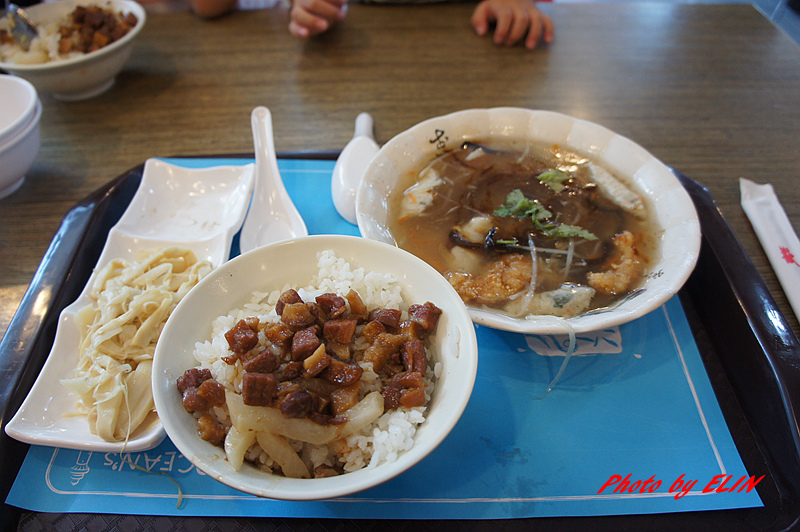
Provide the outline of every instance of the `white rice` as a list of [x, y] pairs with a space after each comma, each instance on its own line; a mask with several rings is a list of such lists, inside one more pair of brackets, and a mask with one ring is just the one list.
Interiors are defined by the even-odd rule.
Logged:
[[[0, 61], [22, 65], [40, 64], [54, 61], [63, 60], [82, 55], [82, 52], [71, 52], [67, 54], [58, 54], [59, 38], [58, 31], [62, 21], [57, 21], [47, 24], [37, 24], [38, 36], [32, 40], [30, 48], [27, 52], [15, 43], [0, 44]], [[0, 30], [4, 29], [10, 32], [8, 19], [4, 17], [0, 21]]]
[[[22, 65], [30, 65], [61, 61], [85, 55], [82, 51], [72, 51], [63, 54], [59, 54], [59, 44], [61, 39], [59, 30], [62, 25], [71, 25], [71, 12], [58, 19], [48, 23], [35, 24], [38, 34], [31, 42], [30, 49], [26, 51], [15, 43], [0, 44], [0, 61]], [[1, 17], [0, 22], [0, 30], [5, 30], [10, 33], [9, 21], [8, 17]], [[107, 10], [113, 10], [113, 5], [109, 2], [92, 4]]]
[[[318, 272], [305, 287], [288, 286], [269, 292], [256, 292], [251, 300], [242, 307], [217, 318], [212, 325], [212, 339], [196, 344], [194, 355], [200, 367], [209, 369], [215, 379], [229, 389], [241, 394], [241, 384], [244, 371], [239, 360], [232, 366], [221, 359], [230, 355], [228, 343], [224, 336], [240, 319], [256, 316], [263, 322], [278, 322], [280, 318], [275, 311], [275, 305], [281, 293], [293, 287], [305, 302], [312, 301], [318, 295], [331, 292], [343, 296], [352, 289], [358, 293], [368, 308], [389, 308], [402, 310], [402, 319], [407, 319], [408, 303], [403, 301], [400, 285], [394, 277], [353, 267], [343, 259], [336, 257], [332, 251], [323, 251], [317, 254]], [[365, 468], [373, 468], [383, 463], [395, 461], [401, 453], [411, 449], [418, 426], [425, 421], [426, 406], [411, 408], [403, 408], [385, 413], [370, 426], [329, 446], [318, 446], [296, 442], [291, 442], [312, 472], [319, 465], [341, 466], [346, 473]], [[372, 391], [381, 389], [381, 381], [369, 362], [362, 362], [361, 397]], [[247, 452], [246, 459], [261, 469], [272, 472], [274, 462], [255, 444]], [[429, 401], [435, 381], [441, 371], [441, 363], [430, 363], [426, 376], [426, 405]], [[226, 408], [215, 408], [214, 413], [223, 424], [230, 426]], [[259, 341], [264, 344], [263, 332]]]

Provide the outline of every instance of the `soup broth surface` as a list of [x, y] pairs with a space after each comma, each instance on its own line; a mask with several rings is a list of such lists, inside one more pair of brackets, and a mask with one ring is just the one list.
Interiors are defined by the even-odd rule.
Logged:
[[629, 186], [597, 164], [577, 154], [552, 146], [469, 143], [435, 158], [418, 173], [410, 175], [390, 200], [390, 230], [398, 246], [422, 258], [447, 277], [468, 305], [493, 309], [519, 318], [536, 313], [568, 317], [612, 305], [639, 288], [648, 270], [647, 266], [655, 252], [655, 228], [643, 199]]

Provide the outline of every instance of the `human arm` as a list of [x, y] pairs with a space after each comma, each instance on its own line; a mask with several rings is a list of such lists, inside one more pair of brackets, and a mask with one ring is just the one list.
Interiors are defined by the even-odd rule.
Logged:
[[471, 18], [471, 22], [477, 34], [482, 36], [488, 34], [491, 22], [495, 24], [495, 29], [493, 37], [494, 42], [498, 44], [513, 45], [524, 40], [525, 48], [532, 49], [541, 41], [548, 43], [552, 41], [554, 32], [552, 20], [539, 10], [534, 0], [483, 0], [476, 7]]
[[303, 38], [313, 36], [325, 32], [337, 21], [344, 20], [347, 4], [346, 0], [293, 0], [290, 16], [289, 30], [291, 34]]
[[236, 7], [237, 0], [190, 0], [192, 11], [199, 17], [208, 19], [218, 17], [231, 11]]

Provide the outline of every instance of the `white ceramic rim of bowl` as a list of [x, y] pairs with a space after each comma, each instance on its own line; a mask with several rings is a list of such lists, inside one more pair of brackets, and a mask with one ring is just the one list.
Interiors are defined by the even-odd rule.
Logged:
[[0, 189], [0, 200], [11, 195], [21, 187], [24, 182], [27, 173], [30, 169], [38, 155], [39, 148], [41, 142], [40, 138], [39, 123], [42, 112], [42, 104], [37, 98], [34, 110], [34, 115], [23, 131], [19, 132], [11, 141], [4, 145], [0, 146], [0, 158], [17, 148], [19, 144], [24, 144], [30, 140], [31, 135], [36, 135], [35, 146], [36, 150], [29, 150], [33, 153], [26, 151], [22, 153], [21, 157], [27, 158], [23, 166], [24, 170], [12, 181]]
[[[157, 346], [153, 361], [152, 386], [155, 405], [166, 433], [181, 453], [207, 475], [233, 488], [262, 497], [285, 500], [321, 500], [344, 496], [368, 489], [391, 479], [414, 466], [438, 446], [455, 426], [469, 401], [477, 373], [478, 353], [477, 338], [465, 306], [455, 292], [435, 270], [418, 258], [394, 246], [354, 236], [336, 235], [315, 235], [281, 241], [258, 248], [237, 257], [212, 272], [190, 291], [178, 305], [165, 326]], [[227, 309], [221, 308], [212, 319], [245, 303], [224, 287], [225, 277], [234, 275], [226, 267], [238, 268], [238, 263], [298, 248], [301, 254], [310, 254], [315, 268], [315, 252], [329, 249], [356, 249], [359, 255], [378, 262], [399, 259], [424, 273], [424, 277], [408, 278], [421, 285], [415, 290], [428, 290], [433, 282], [449, 295], [449, 302], [441, 306], [447, 311], [440, 319], [438, 334], [445, 334], [438, 340], [451, 349], [440, 355], [445, 363], [442, 378], [452, 378], [456, 384], [443, 393], [434, 394], [430, 411], [426, 412], [426, 420], [418, 430], [417, 437], [427, 428], [435, 428], [437, 433], [416, 442], [413, 448], [402, 453], [395, 462], [384, 463], [371, 470], [363, 469], [335, 477], [315, 479], [290, 479], [247, 468], [234, 473], [228, 464], [223, 451], [200, 439], [194, 431], [180, 426], [191, 422], [181, 403], [171, 371], [176, 370], [182, 374], [188, 367], [169, 368], [170, 360], [176, 365], [176, 358], [191, 357], [192, 353], [167, 344], [177, 321], [181, 319], [183, 307], [199, 308], [196, 301], [204, 289], [216, 286], [239, 302]], [[338, 257], [347, 259], [341, 251]]]
[[[661, 231], [661, 241], [656, 263], [669, 265], [669, 271], [655, 270], [645, 281], [645, 292], [616, 306], [612, 311], [588, 313], [564, 320], [540, 319], [515, 319], [493, 312], [470, 307], [469, 311], [475, 323], [502, 330], [530, 334], [566, 334], [571, 331], [581, 333], [619, 325], [640, 317], [658, 308], [679, 291], [693, 270], [699, 255], [701, 236], [699, 220], [692, 200], [673, 172], [645, 149], [632, 141], [598, 124], [551, 111], [509, 107], [468, 109], [425, 120], [390, 139], [373, 158], [365, 171], [388, 181], [399, 173], [398, 168], [416, 168], [442, 151], [435, 147], [434, 131], [440, 132], [437, 138], [445, 140], [447, 150], [468, 140], [480, 140], [491, 134], [511, 139], [534, 138], [546, 144], [557, 144], [604, 163], [619, 174], [634, 176], [638, 190], [646, 196]], [[370, 198], [363, 178], [356, 199], [358, 225], [362, 236], [390, 243], [391, 236], [386, 228], [380, 229], [375, 219], [368, 214], [370, 208], [374, 208], [375, 198]], [[615, 160], [624, 155], [624, 161]], [[665, 208], [672, 209], [668, 216]]]
[[126, 12], [133, 12], [137, 17], [137, 24], [125, 35], [120, 39], [98, 50], [77, 57], [37, 64], [19, 64], [11, 62], [0, 62], [0, 68], [12, 72], [43, 72], [65, 70], [75, 65], [94, 60], [105, 56], [128, 44], [142, 29], [146, 20], [146, 11], [139, 3], [132, 0], [60, 0], [56, 2], [45, 2], [26, 8], [26, 12], [35, 24], [52, 22], [50, 20], [42, 21], [38, 14], [49, 10], [62, 11], [66, 14], [70, 12], [72, 8], [79, 5], [100, 4], [111, 4], [117, 9], [122, 8]]
[[[20, 77], [8, 74], [4, 74], [0, 76], [0, 95], [4, 90], [1, 85], [7, 84], [14, 87], [21, 88], [26, 99], [25, 105], [19, 114], [7, 123], [0, 133], [0, 148], [17, 136], [21, 132], [30, 124], [35, 113], [38, 100], [38, 95], [36, 90], [32, 83]], [[3, 109], [10, 109], [11, 107], [4, 103]]]
[[38, 126], [43, 109], [42, 105], [38, 98], [37, 98], [35, 102], [33, 115], [23, 130], [19, 131], [17, 135], [4, 144], [0, 145], [0, 155], [4, 154], [10, 151], [21, 142], [24, 142], [28, 135]]

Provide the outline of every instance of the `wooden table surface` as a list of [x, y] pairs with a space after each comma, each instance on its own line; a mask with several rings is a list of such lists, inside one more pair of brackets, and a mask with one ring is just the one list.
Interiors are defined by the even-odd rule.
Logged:
[[473, 5], [452, 4], [425, 6], [350, 6], [348, 19], [328, 34], [306, 42], [291, 37], [286, 30], [288, 15], [284, 10], [241, 12], [207, 22], [188, 14], [150, 15], [126, 68], [109, 92], [85, 102], [63, 103], [43, 94], [42, 149], [22, 188], [0, 202], [0, 334], [4, 334], [64, 215], [80, 200], [114, 178], [154, 156], [239, 154], [253, 153], [249, 112], [261, 104], [272, 109], [277, 151], [340, 150], [352, 136], [355, 116], [364, 110], [373, 114], [377, 139], [381, 143], [423, 119], [467, 108], [514, 106], [555, 111], [596, 122], [639, 143], [664, 162], [709, 188], [797, 334], [800, 327], [740, 206], [738, 177], [773, 184], [796, 230], [800, 224], [800, 48], [750, 5], [639, 3], [545, 4], [541, 8], [552, 16], [557, 31], [554, 44], [531, 51], [495, 46], [490, 39], [476, 37], [468, 22]]
[[150, 15], [127, 66], [110, 92], [80, 103], [63, 103], [43, 94], [42, 149], [22, 188], [0, 203], [0, 333], [4, 333], [65, 213], [78, 201], [113, 178], [153, 156], [252, 153], [249, 111], [261, 104], [272, 109], [277, 151], [340, 150], [352, 135], [354, 117], [363, 110], [372, 113], [379, 143], [426, 118], [473, 107], [515, 106], [556, 111], [598, 123], [639, 143], [661, 160], [708, 187], [797, 332], [797, 322], [739, 204], [738, 177], [773, 183], [796, 230], [800, 225], [800, 48], [750, 5], [617, 4], [544, 4], [543, 9], [553, 17], [557, 31], [555, 43], [533, 51], [495, 46], [489, 39], [475, 36], [469, 24], [471, 5], [401, 6], [352, 6], [347, 20], [330, 33], [306, 43], [287, 34], [287, 13], [282, 10], [243, 12], [208, 22], [188, 14]]
[[82, 198], [115, 177], [152, 156], [252, 153], [249, 112], [260, 104], [272, 109], [277, 151], [340, 150], [351, 137], [355, 115], [364, 110], [374, 115], [376, 139], [381, 143], [421, 120], [461, 109], [479, 107], [516, 106], [557, 111], [600, 124], [634, 140], [662, 160], [708, 188], [798, 333], [797, 321], [739, 204], [738, 177], [772, 183], [797, 231], [800, 227], [800, 48], [750, 5], [678, 5], [659, 3], [546, 4], [541, 7], [553, 17], [557, 32], [554, 44], [533, 51], [495, 46], [490, 39], [475, 36], [468, 22], [472, 5], [398, 6], [351, 6], [347, 20], [329, 33], [310, 41], [295, 40], [286, 30], [288, 14], [283, 10], [241, 12], [207, 22], [188, 14], [150, 15], [127, 66], [110, 91], [86, 102], [63, 103], [43, 94], [42, 149], [22, 188], [0, 204], [0, 333], [4, 333], [65, 213]]

